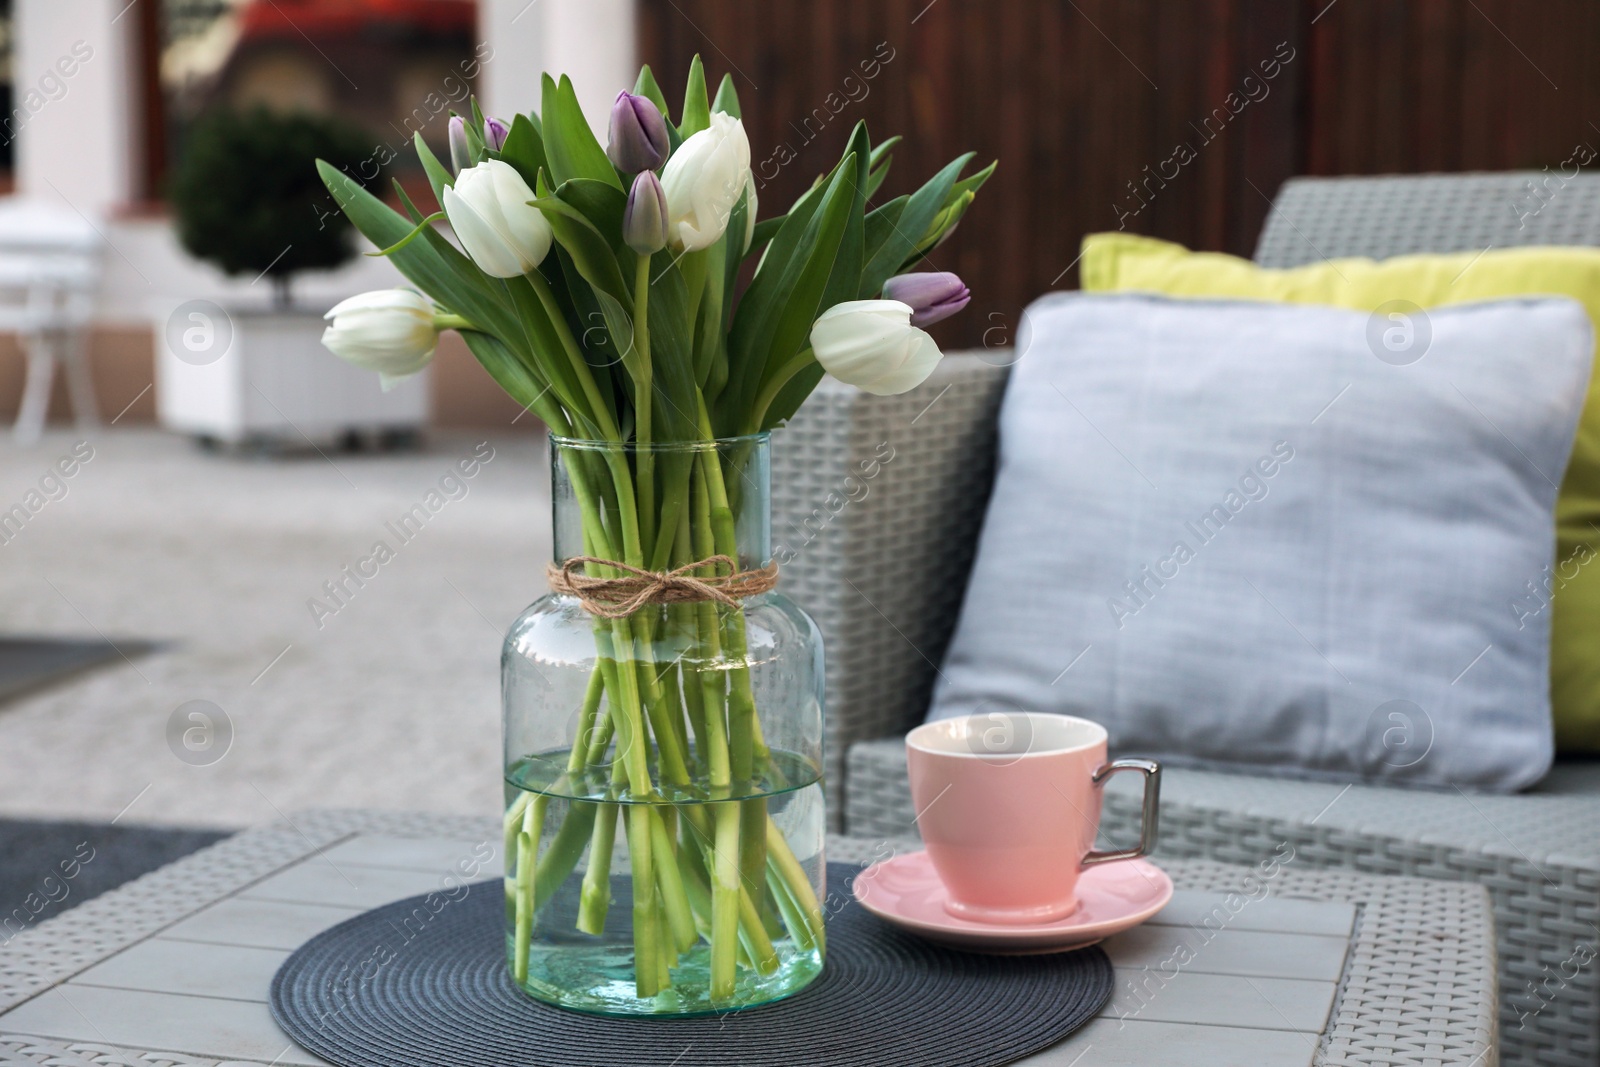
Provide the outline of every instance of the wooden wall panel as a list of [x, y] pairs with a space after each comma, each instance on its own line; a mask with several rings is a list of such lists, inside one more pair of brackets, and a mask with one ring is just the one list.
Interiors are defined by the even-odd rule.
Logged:
[[1559, 166], [1579, 143], [1600, 144], [1600, 22], [1600, 4], [1577, 0], [1151, 0], [826, 0], [753, 6], [733, 0], [640, 0], [641, 51], [673, 99], [697, 51], [715, 78], [730, 71], [739, 86], [766, 212], [790, 202], [835, 160], [852, 125], [865, 118], [875, 136], [906, 135], [884, 195], [897, 195], [965, 149], [1001, 165], [960, 230], [932, 257], [935, 268], [958, 271], [975, 293], [970, 311], [936, 330], [946, 346], [1009, 341], [1022, 306], [1045, 290], [1077, 284], [1073, 265], [1083, 233], [1118, 228], [1248, 256], [1277, 187], [1291, 174], [1388, 173]]

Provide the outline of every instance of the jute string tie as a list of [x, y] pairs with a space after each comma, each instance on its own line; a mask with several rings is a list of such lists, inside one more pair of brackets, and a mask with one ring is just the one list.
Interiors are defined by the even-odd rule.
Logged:
[[[720, 554], [667, 571], [651, 571], [600, 557], [578, 556], [547, 565], [546, 575], [553, 592], [577, 597], [584, 610], [597, 617], [615, 619], [627, 617], [647, 605], [712, 601], [736, 608], [741, 599], [772, 590], [777, 585], [779, 568], [775, 561], [762, 568], [735, 572], [736, 560]], [[619, 577], [598, 577], [582, 572], [590, 564], [623, 572]], [[710, 566], [726, 569], [733, 573], [697, 576], [693, 572]]]

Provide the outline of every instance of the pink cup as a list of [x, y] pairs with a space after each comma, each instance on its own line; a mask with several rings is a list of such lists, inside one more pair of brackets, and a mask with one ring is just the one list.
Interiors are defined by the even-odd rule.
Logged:
[[[946, 909], [958, 918], [990, 923], [1021, 924], [1049, 922], [1069, 916], [1079, 906], [1075, 891], [1080, 873], [1090, 865], [1145, 856], [1156, 842], [1160, 765], [1144, 758], [1107, 761], [1107, 733], [1099, 724], [1073, 716], [1003, 711], [925, 723], [907, 736], [908, 765], [917, 823], [931, 861], [947, 891]], [[1093, 851], [1102, 809], [1102, 785], [1112, 774], [1133, 769], [1145, 775], [1141, 835], [1137, 847], [1105, 852]]]

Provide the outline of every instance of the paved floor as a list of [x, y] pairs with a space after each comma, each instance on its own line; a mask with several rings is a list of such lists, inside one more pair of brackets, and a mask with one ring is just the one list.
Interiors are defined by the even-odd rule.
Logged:
[[[170, 648], [107, 667], [0, 707], [0, 814], [242, 827], [302, 808], [355, 806], [465, 813], [493, 812], [498, 800], [498, 659], [500, 634], [526, 605], [546, 590], [542, 569], [549, 556], [548, 501], [542, 447], [535, 437], [434, 434], [423, 451], [385, 456], [309, 453], [273, 461], [202, 454], [187, 442], [152, 430], [99, 430], [85, 436], [58, 431], [28, 450], [0, 440], [0, 632], [170, 640]], [[322, 590], [348, 566], [355, 572], [382, 540], [394, 555], [340, 603]], [[401, 538], [392, 525], [418, 504], [427, 521]], [[71, 477], [52, 477], [52, 468], [75, 451], [88, 462], [67, 462]], [[479, 455], [491, 457], [466, 480], [456, 466]], [[33, 511], [19, 526], [13, 504]]]

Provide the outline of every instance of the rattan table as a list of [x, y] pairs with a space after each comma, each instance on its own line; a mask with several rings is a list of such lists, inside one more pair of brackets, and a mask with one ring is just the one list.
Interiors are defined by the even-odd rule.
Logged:
[[[1287, 844], [1272, 864], [1254, 869], [1190, 860], [1168, 864], [1179, 892], [1153, 921], [1104, 943], [1118, 970], [1118, 989], [1100, 1017], [1060, 1044], [1024, 1062], [1041, 1067], [1113, 1067], [1125, 1064], [1263, 1067], [1320, 1064], [1495, 1064], [1494, 939], [1486, 892], [1478, 886], [1297, 869]], [[0, 1064], [28, 1067], [233, 1067], [322, 1064], [286, 1039], [270, 1018], [266, 1002], [269, 978], [293, 948], [319, 931], [377, 904], [441, 888], [464, 860], [475, 863], [500, 840], [493, 820], [373, 812], [309, 812], [286, 822], [237, 835], [13, 936], [0, 950]], [[833, 838], [829, 858], [864, 862], [916, 843]]]

